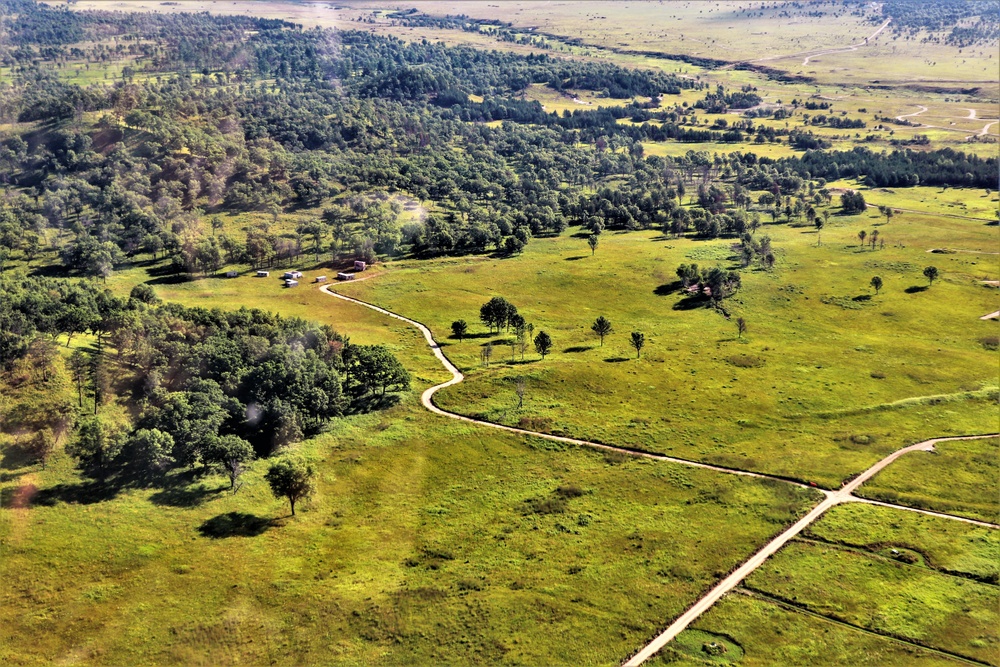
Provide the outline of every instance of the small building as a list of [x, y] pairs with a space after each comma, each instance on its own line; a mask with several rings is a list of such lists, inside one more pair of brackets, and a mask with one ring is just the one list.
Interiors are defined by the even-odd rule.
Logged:
[[239, 273], [238, 271], [232, 270], [231, 271], [227, 271], [225, 275], [226, 275], [227, 278], [234, 278], [238, 277]]
[[340, 272], [336, 275], [338, 280], [354, 280], [355, 277], [353, 273]]
[[315, 282], [318, 283], [326, 282], [327, 280], [327, 276], [323, 275], [322, 276], [318, 276], [315, 278]]
[[358, 260], [354, 261], [354, 271], [359, 272], [366, 270], [367, 266], [366, 262]]
[[256, 277], [260, 278], [269, 277], [269, 271], [263, 270], [259, 270], [257, 271], [256, 272]]
[[287, 279], [297, 280], [302, 278], [302, 273], [296, 270], [292, 270], [284, 273], [282, 278]]
[[288, 279], [286, 280], [285, 281], [285, 286], [289, 288], [293, 287], [297, 287], [300, 283], [296, 280], [292, 279]]

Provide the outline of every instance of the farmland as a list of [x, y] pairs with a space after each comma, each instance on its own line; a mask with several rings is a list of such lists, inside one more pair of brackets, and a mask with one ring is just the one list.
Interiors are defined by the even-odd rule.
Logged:
[[651, 664], [998, 665], [998, 319], [998, 35], [983, 2], [611, 2], [206, 2], [0, 0], [0, 661], [5, 664], [588, 665]]

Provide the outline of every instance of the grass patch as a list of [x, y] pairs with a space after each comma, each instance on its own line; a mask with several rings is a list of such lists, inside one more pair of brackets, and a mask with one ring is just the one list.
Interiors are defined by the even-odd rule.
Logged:
[[833, 546], [796, 541], [789, 544], [746, 580], [746, 586], [816, 613], [872, 631], [986, 662], [995, 661], [1000, 623], [997, 588], [993, 586]]
[[858, 503], [837, 505], [804, 531], [808, 537], [882, 553], [888, 548], [908, 549], [919, 553], [923, 564], [932, 568], [993, 583], [1000, 583], [1000, 534], [995, 530], [965, 523], [891, 508]]
[[1000, 522], [1000, 491], [997, 484], [1000, 479], [1000, 438], [939, 442], [932, 453], [914, 452], [902, 457], [877, 475], [858, 490], [860, 496], [921, 508], [965, 516], [995, 523]]
[[[739, 664], [743, 667], [772, 667], [776, 665], [822, 665], [829, 667], [954, 667], [954, 660], [921, 648], [897, 642], [889, 638], [867, 633], [814, 616], [803, 614], [771, 602], [735, 593], [722, 599], [695, 622], [694, 627], [703, 631], [732, 638], [745, 652]], [[659, 665], [705, 665], [704, 659], [682, 655], [671, 642], [661, 653]]]

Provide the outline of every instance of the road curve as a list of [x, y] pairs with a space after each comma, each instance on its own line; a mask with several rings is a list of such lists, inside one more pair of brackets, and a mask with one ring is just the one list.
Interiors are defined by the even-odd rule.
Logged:
[[435, 414], [520, 435], [531, 436], [578, 446], [608, 451], [727, 473], [788, 483], [818, 491], [826, 497], [808, 513], [768, 543], [698, 600], [666, 629], [624, 663], [624, 667], [637, 667], [654, 655], [717, 601], [736, 586], [790, 540], [832, 507], [843, 502], [861, 502], [927, 514], [1000, 529], [1000, 525], [861, 498], [853, 495], [854, 491], [872, 477], [901, 456], [912, 451], [932, 451], [937, 442], [995, 437], [1000, 434], [940, 437], [913, 444], [893, 452], [848, 482], [836, 491], [821, 489], [779, 477], [707, 464], [694, 461], [528, 430], [480, 420], [445, 410], [434, 404], [433, 397], [438, 390], [460, 383], [465, 377], [443, 352], [428, 327], [421, 323], [365, 301], [337, 293], [325, 284], [319, 290], [333, 297], [362, 306], [412, 325], [420, 331], [434, 354], [453, 377], [449, 380], [428, 388], [421, 394], [421, 404]]
[[441, 389], [457, 384], [464, 379], [464, 375], [446, 356], [428, 328], [424, 324], [367, 302], [340, 294], [332, 290], [328, 284], [319, 289], [329, 295], [376, 311], [390, 317], [406, 322], [419, 330], [434, 354], [452, 376], [450, 380], [428, 388], [421, 394], [421, 403], [427, 410], [445, 417], [521, 435], [535, 437], [577, 446], [607, 451], [612, 451], [638, 457], [680, 464], [725, 473], [783, 482], [829, 494], [830, 491], [781, 477], [710, 464], [648, 452], [518, 428], [492, 422], [479, 420], [440, 408], [433, 401], [434, 394]]

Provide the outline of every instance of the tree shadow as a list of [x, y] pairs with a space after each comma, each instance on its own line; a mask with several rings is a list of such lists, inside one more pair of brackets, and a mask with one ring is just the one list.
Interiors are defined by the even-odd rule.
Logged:
[[659, 286], [654, 289], [654, 294], [660, 296], [664, 296], [672, 294], [683, 288], [683, 282], [679, 280], [673, 282], [664, 284]]
[[364, 414], [370, 412], [387, 409], [400, 403], [401, 398], [399, 394], [391, 393], [387, 393], [384, 395], [367, 393], [353, 397], [346, 412], [349, 414]]
[[862, 294], [864, 295], [859, 295], [852, 298], [853, 301], [858, 302], [863, 302], [870, 301], [872, 297], [867, 294]]
[[16, 470], [30, 465], [34, 462], [26, 448], [23, 444], [12, 444], [4, 449], [2, 457], [0, 457], [0, 469], [9, 470]]
[[595, 348], [592, 346], [572, 346], [574, 347], [569, 347], [563, 350], [564, 353], [579, 353], [589, 351]]
[[691, 295], [680, 300], [673, 305], [672, 309], [680, 311], [692, 310], [704, 307], [708, 304], [709, 299], [703, 296], [695, 295]]
[[223, 485], [213, 488], [208, 488], [203, 482], [194, 486], [188, 485], [176, 485], [165, 488], [151, 495], [149, 500], [156, 505], [184, 508], [193, 508], [228, 489], [228, 485]]
[[494, 336], [495, 334], [491, 332], [480, 332], [478, 333], [466, 333], [464, 336], [465, 339], [473, 339], [488, 338]]
[[77, 484], [67, 484], [63, 483], [43, 489], [39, 489], [32, 484], [22, 485], [18, 487], [5, 489], [3, 495], [0, 499], [0, 506], [7, 507], [53, 506], [59, 503], [66, 503], [86, 505], [102, 502], [113, 499], [119, 494], [123, 487], [113, 481], [86, 480]]
[[926, 291], [928, 288], [928, 286], [922, 286], [919, 285], [915, 286], [911, 286], [905, 289], [905, 293], [910, 294], [918, 293]]
[[616, 357], [612, 357], [604, 359], [605, 362], [610, 363], [618, 363], [630, 361], [630, 357], [622, 357], [618, 356]]
[[589, 256], [583, 255], [581, 256], [577, 256], [567, 257], [563, 259], [566, 261], [573, 261], [585, 259]]
[[238, 512], [221, 514], [205, 521], [197, 529], [202, 536], [214, 539], [220, 539], [232, 537], [254, 537], [260, 535], [275, 524], [274, 519], [268, 519], [251, 514]]

